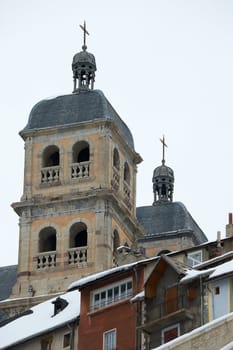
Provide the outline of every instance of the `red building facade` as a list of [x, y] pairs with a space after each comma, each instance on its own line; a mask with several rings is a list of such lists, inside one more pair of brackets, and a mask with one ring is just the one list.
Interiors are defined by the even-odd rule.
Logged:
[[133, 350], [141, 348], [140, 341], [140, 337], [137, 333], [136, 329], [140, 318], [141, 312], [137, 303], [131, 303], [129, 300], [143, 290], [144, 283], [144, 267], [133, 264], [131, 268], [115, 273], [115, 268], [106, 276], [102, 277], [100, 272], [99, 276], [93, 281], [88, 281], [80, 286], [81, 296], [81, 300], [80, 321], [78, 331], [78, 350], [93, 350], [93, 345], [95, 350], [111, 350], [116, 349], [121, 350]]

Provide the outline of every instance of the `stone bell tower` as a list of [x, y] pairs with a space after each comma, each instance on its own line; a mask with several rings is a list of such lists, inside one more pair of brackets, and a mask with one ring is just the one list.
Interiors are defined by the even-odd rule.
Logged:
[[51, 99], [41, 101], [32, 108], [26, 127], [19, 133], [25, 143], [24, 192], [19, 202], [11, 204], [19, 217], [20, 234], [19, 247], [18, 279], [13, 291], [12, 297], [30, 298], [38, 298], [42, 295], [49, 295], [66, 290], [69, 284], [84, 275], [110, 268], [116, 264], [117, 247], [126, 243], [131, 247], [142, 234], [135, 215], [136, 176], [137, 164], [141, 162], [141, 157], [134, 150], [133, 138], [129, 129], [100, 90], [95, 90], [94, 85], [96, 66], [95, 57], [87, 51], [86, 40], [87, 31], [84, 23], [84, 43], [81, 51], [74, 56], [72, 65], [74, 84], [73, 93]]

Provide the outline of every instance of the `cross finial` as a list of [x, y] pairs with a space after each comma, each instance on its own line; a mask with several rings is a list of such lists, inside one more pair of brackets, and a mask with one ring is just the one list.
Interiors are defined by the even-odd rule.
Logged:
[[83, 45], [82, 47], [84, 51], [87, 49], [86, 42], [86, 35], [90, 35], [89, 34], [86, 28], [86, 23], [84, 20], [84, 25], [80, 25], [80, 27], [83, 31]]
[[163, 146], [163, 154], [162, 165], [166, 164], [165, 163], [165, 147], [168, 147], [165, 142], [165, 138], [163, 134], [163, 138], [161, 139], [160, 140]]

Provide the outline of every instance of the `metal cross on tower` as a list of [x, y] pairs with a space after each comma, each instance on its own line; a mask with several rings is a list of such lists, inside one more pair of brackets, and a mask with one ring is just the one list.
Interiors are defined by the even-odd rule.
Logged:
[[84, 49], [82, 50], [86, 50], [87, 49], [86, 42], [86, 35], [90, 35], [86, 28], [86, 23], [84, 20], [84, 25], [80, 25], [80, 27], [83, 31], [83, 41], [84, 43], [82, 48]]
[[165, 163], [165, 147], [168, 147], [165, 142], [165, 138], [163, 134], [163, 138], [161, 139], [160, 140], [163, 146], [163, 154], [162, 165], [166, 164]]

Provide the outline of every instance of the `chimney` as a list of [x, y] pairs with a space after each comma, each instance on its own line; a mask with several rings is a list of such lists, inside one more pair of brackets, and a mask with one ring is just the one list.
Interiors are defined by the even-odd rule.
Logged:
[[217, 231], [217, 247], [220, 248], [221, 248], [221, 231]]
[[229, 213], [228, 216], [228, 224], [226, 226], [226, 237], [232, 237], [233, 235], [233, 218], [232, 213]]

